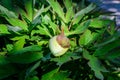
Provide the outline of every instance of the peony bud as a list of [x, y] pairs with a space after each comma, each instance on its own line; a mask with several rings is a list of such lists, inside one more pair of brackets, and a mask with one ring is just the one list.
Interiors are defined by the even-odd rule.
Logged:
[[51, 51], [54, 56], [60, 56], [64, 54], [69, 48], [70, 44], [69, 40], [64, 34], [63, 28], [61, 34], [53, 37], [49, 40], [49, 47]]

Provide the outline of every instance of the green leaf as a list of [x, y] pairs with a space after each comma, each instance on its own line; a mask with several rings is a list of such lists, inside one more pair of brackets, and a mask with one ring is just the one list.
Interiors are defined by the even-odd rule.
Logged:
[[79, 43], [81, 45], [88, 45], [91, 41], [93, 37], [90, 30], [87, 30], [83, 33], [84, 34], [80, 36]]
[[83, 32], [89, 27], [90, 21], [89, 19], [88, 21], [86, 21], [77, 26], [77, 28], [75, 30], [75, 34], [79, 34]]
[[73, 9], [74, 8], [70, 7], [66, 14], [66, 18], [67, 24], [70, 20], [71, 22], [71, 20], [73, 16]]
[[17, 26], [13, 26], [7, 25], [9, 31], [17, 34], [20, 35], [19, 31], [21, 31], [23, 29]]
[[16, 13], [14, 13], [11, 11], [10, 11], [6, 8], [1, 5], [0, 6], [0, 14], [4, 15], [6, 17], [12, 18], [16, 18], [18, 17], [14, 14]]
[[23, 54], [29, 52], [35, 52], [33, 51], [37, 52], [35, 51], [41, 51], [42, 48], [40, 46], [36, 45], [31, 45], [33, 46], [29, 46], [16, 51], [11, 51], [10, 54], [12, 55]]
[[9, 63], [9, 61], [7, 61], [5, 56], [1, 55], [0, 56], [0, 65], [4, 65]]
[[8, 31], [7, 26], [3, 24], [0, 24], [0, 34], [10, 34]]
[[12, 50], [13, 49], [13, 45], [11, 44], [6, 44], [6, 47], [8, 52]]
[[37, 45], [32, 45], [34, 46], [29, 46], [24, 48], [17, 51], [11, 51], [8, 55], [7, 59], [12, 62], [17, 63], [31, 63], [40, 59], [44, 56], [43, 55], [41, 51], [41, 47]]
[[66, 23], [66, 21], [63, 10], [59, 3], [58, 4], [57, 0], [47, 0], [50, 5], [53, 9], [64, 22]]
[[76, 13], [73, 19], [73, 24], [77, 24], [82, 18], [83, 16], [91, 11], [97, 7], [92, 3], [90, 5]]
[[101, 80], [104, 80], [104, 77], [102, 73], [100, 72], [108, 72], [105, 67], [101, 64], [100, 59], [99, 61], [96, 57], [92, 56], [89, 60], [88, 64], [94, 72], [96, 77]]
[[28, 53], [18, 54], [14, 55], [10, 55], [7, 59], [12, 62], [15, 63], [19, 63], [26, 64], [34, 62], [41, 59], [43, 56], [42, 52], [30, 52]]
[[30, 74], [34, 71], [36, 71], [34, 70], [40, 66], [40, 61], [37, 62], [33, 65], [31, 66], [27, 69], [25, 78], [28, 79], [26, 78], [31, 77], [29, 76], [33, 74]]
[[106, 30], [105, 29], [97, 30], [94, 32], [91, 31], [87, 29], [80, 37], [79, 42], [80, 45], [88, 45], [92, 43], [100, 38], [101, 34], [104, 34], [102, 33]]
[[43, 12], [47, 12], [50, 8], [50, 6], [49, 6], [45, 8], [44, 9], [44, 5], [42, 5], [42, 6], [35, 14], [34, 19], [41, 15]]
[[[110, 20], [103, 19], [105, 20], [101, 19], [95, 18], [97, 19], [92, 19], [90, 25], [90, 27], [97, 28], [102, 28], [111, 24], [112, 21]], [[96, 25], [96, 23], [97, 23], [97, 24]]]
[[[53, 36], [50, 33], [47, 27], [47, 29], [45, 25], [42, 25], [42, 26], [37, 26], [37, 27], [39, 30], [34, 30], [31, 33], [32, 36], [34, 33], [38, 33], [42, 35], [45, 35], [51, 37]], [[43, 26], [43, 27], [42, 27]]]
[[107, 54], [106, 58], [109, 58], [107, 59], [112, 60], [120, 57], [120, 50], [114, 50], [114, 52], [112, 52], [108, 54]]
[[83, 57], [88, 60], [91, 59], [92, 55], [90, 55], [90, 53], [86, 50], [84, 48], [83, 53]]
[[49, 80], [47, 79], [52, 80], [54, 80], [52, 78], [54, 75], [55, 74], [58, 72], [59, 68], [57, 68], [53, 70], [43, 75], [42, 74], [42, 79], [40, 80]]
[[111, 20], [110, 28], [108, 30], [109, 34], [114, 35], [114, 34], [116, 31], [116, 22], [115, 18], [112, 22]]
[[49, 23], [50, 25], [50, 29], [51, 27], [54, 33], [54, 35], [57, 35], [55, 34], [60, 33], [59, 27], [53, 22], [51, 20]]
[[61, 66], [63, 64], [69, 61], [79, 59], [81, 57], [75, 54], [76, 53], [69, 52], [60, 57], [56, 58], [51, 58], [51, 61], [53, 61], [57, 62], [57, 65]]
[[115, 48], [116, 48], [120, 46], [120, 40], [118, 40], [120, 39], [116, 40], [110, 43], [98, 48], [94, 53], [95, 56], [101, 56], [101, 57], [107, 54], [107, 53]]
[[35, 27], [41, 23], [41, 17], [39, 16], [37, 17], [31, 22], [29, 27], [28, 28], [30, 32], [35, 28], [33, 27]]
[[64, 71], [65, 72], [60, 71], [62, 72], [57, 72], [57, 73], [53, 75], [55, 76], [52, 76], [51, 80], [68, 80], [68, 78], [67, 78], [69, 75], [69, 73]]
[[106, 45], [116, 40], [120, 37], [120, 32], [119, 31], [115, 33], [111, 36], [110, 36], [101, 43], [94, 46], [95, 47], [101, 47]]
[[[16, 51], [22, 49], [24, 47], [26, 36], [20, 36], [19, 38], [15, 43], [13, 48], [14, 52], [16, 49]], [[18, 38], [18, 37], [17, 36], [17, 38]], [[15, 39], [15, 38], [14, 37], [14, 39]]]
[[73, 7], [72, 2], [72, 0], [63, 0], [64, 3], [67, 10], [69, 10], [69, 8]]
[[23, 21], [16, 18], [6, 18], [7, 20], [11, 25], [16, 27], [17, 26], [21, 28], [26, 31], [28, 31], [28, 27], [26, 22]]
[[76, 29], [73, 31], [71, 31], [64, 34], [67, 36], [69, 36], [75, 34], [80, 34], [84, 32], [89, 26], [90, 22], [90, 20], [89, 20], [87, 21], [86, 21], [78, 25]]
[[16, 73], [18, 72], [18, 71], [15, 66], [11, 65], [12, 64], [8, 64], [2, 65], [0, 63], [0, 78], [1, 80]]
[[27, 16], [26, 16], [31, 22], [33, 19], [33, 0], [27, 0], [25, 3], [25, 8], [27, 12]]
[[66, 19], [67, 23], [70, 21], [74, 14], [72, 2], [71, 0], [65, 0], [63, 1], [67, 10], [66, 15]]

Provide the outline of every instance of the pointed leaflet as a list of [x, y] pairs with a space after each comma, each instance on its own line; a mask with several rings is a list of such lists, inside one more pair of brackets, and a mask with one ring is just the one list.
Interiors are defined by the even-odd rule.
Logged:
[[88, 63], [88, 64], [94, 72], [96, 77], [100, 79], [100, 80], [104, 80], [104, 77], [102, 73], [100, 72], [108, 72], [104, 66], [103, 67], [103, 63], [102, 65], [101, 63], [96, 57], [92, 56], [91, 57]]
[[27, 12], [27, 16], [26, 16], [31, 22], [33, 19], [33, 12], [34, 14], [33, 9], [34, 11], [33, 4], [33, 0], [26, 0], [25, 4], [25, 8]]
[[6, 8], [1, 5], [0, 6], [0, 13], [6, 17], [11, 18], [16, 18], [18, 17], [14, 14], [16, 13], [14, 13], [11, 11], [10, 11]]
[[16, 18], [6, 18], [6, 19], [12, 26], [17, 27], [15, 26], [22, 28], [22, 30], [27, 31], [28, 31], [28, 27], [26, 22], [23, 21]]
[[90, 53], [86, 50], [84, 48], [83, 53], [83, 57], [88, 60], [89, 60], [88, 64], [90, 68], [91, 66], [91, 68], [94, 72], [96, 77], [102, 80], [104, 79], [104, 77], [101, 72], [108, 72], [104, 66], [103, 67], [103, 63], [102, 65], [99, 59], [96, 59], [98, 58], [92, 55], [90, 55]]
[[89, 27], [90, 21], [91, 20], [88, 20], [84, 22], [77, 26], [77, 27], [74, 32], [76, 33], [74, 34], [79, 34], [83, 32]]
[[73, 9], [72, 0], [63, 0], [64, 3], [67, 10], [70, 10], [68, 9], [72, 7]]
[[58, 4], [57, 0], [47, 0], [50, 5], [53, 9], [64, 22], [66, 22], [66, 21], [63, 10], [59, 3]]
[[91, 3], [90, 5], [76, 13], [73, 20], [73, 24], [77, 24], [82, 18], [83, 16], [91, 11], [97, 7], [95, 5]]
[[66, 14], [66, 18], [67, 24], [70, 20], [71, 21], [72, 16], [73, 18], [74, 13], [73, 9], [72, 0], [65, 0], [63, 1], [67, 10]]
[[88, 21], [82, 22], [82, 23], [77, 25], [76, 29], [73, 31], [71, 31], [64, 34], [67, 36], [75, 34], [79, 34], [83, 33], [86, 29], [88, 29], [90, 22], [90, 20], [86, 20]]
[[47, 27], [43, 24], [40, 24], [43, 26], [38, 26], [36, 27], [40, 30], [34, 30], [33, 34], [34, 33], [36, 33], [34, 32], [41, 34], [42, 35], [46, 35], [50, 37], [52, 37], [52, 36], [49, 31]]
[[91, 41], [93, 37], [90, 30], [87, 30], [83, 33], [84, 34], [80, 36], [79, 43], [81, 45], [88, 45]]

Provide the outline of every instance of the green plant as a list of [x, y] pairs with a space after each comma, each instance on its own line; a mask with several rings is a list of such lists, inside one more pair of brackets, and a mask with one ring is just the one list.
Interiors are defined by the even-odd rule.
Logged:
[[[21, 0], [20, 4], [18, 5], [19, 0], [15, 0], [13, 5], [10, 1], [5, 0], [10, 7], [10, 2], [14, 10], [9, 10], [11, 9], [3, 7], [4, 3], [0, 6], [0, 39], [0, 79], [4, 79], [11, 80], [15, 79], [18, 80], [94, 80], [98, 79], [103, 80], [103, 79], [108, 80], [120, 80], [119, 74], [120, 75], [119, 69], [120, 65], [119, 60], [120, 62], [120, 34], [115, 28], [115, 20], [103, 19], [102, 16], [105, 15], [110, 15], [101, 11], [95, 4], [87, 2], [86, 0], [79, 1], [65, 0], [60, 1], [54, 0]], [[55, 57], [52, 55], [48, 45], [49, 39], [61, 33], [61, 28], [64, 28], [65, 37], [66, 35], [70, 41], [70, 47], [67, 52], [63, 55], [59, 57]], [[14, 8], [17, 7], [17, 9]]]

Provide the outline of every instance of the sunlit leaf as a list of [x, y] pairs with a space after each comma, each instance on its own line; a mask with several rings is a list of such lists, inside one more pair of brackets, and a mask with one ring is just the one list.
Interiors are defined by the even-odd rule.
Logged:
[[86, 45], [90, 43], [93, 37], [91, 31], [90, 30], [86, 30], [83, 34], [83, 35], [80, 36], [79, 44], [82, 45]]
[[70, 7], [66, 14], [66, 20], [67, 22], [71, 21], [71, 20], [73, 16], [73, 9], [74, 8]]
[[[33, 33], [38, 33], [42, 35], [47, 35], [47, 36], [52, 37], [52, 35], [50, 34], [49, 30], [46, 27], [45, 25], [42, 25], [42, 26], [37, 26], [37, 27], [39, 30], [34, 30], [34, 32], [32, 33], [33, 34]], [[42, 27], [43, 26], [43, 27]]]
[[[107, 26], [111, 24], [111, 20], [107, 20], [103, 19], [105, 20], [101, 19], [99, 19], [95, 18], [97, 19], [92, 19], [90, 25], [91, 27], [96, 28], [101, 28]], [[97, 24], [96, 25], [96, 23], [97, 23]]]
[[53, 75], [55, 76], [52, 76], [51, 80], [70, 80], [67, 78], [69, 75], [69, 73], [64, 71], [65, 72], [60, 71], [62, 72], [59, 72], [55, 74]]
[[44, 9], [44, 4], [35, 14], [34, 19], [41, 15], [43, 12], [47, 12], [50, 8], [50, 6], [49, 6], [45, 8]]
[[90, 53], [86, 50], [84, 48], [83, 53], [83, 57], [88, 60], [91, 59], [92, 55], [90, 55]]
[[54, 33], [54, 35], [58, 33], [60, 33], [60, 31], [57, 25], [51, 21], [49, 22], [50, 26], [50, 29], [51, 27]]
[[6, 47], [8, 52], [12, 50], [13, 49], [13, 45], [11, 44], [6, 44]]
[[65, 0], [63, 1], [67, 10], [66, 15], [66, 21], [69, 22], [72, 18], [74, 14], [72, 2], [71, 0]]
[[90, 23], [89, 19], [88, 21], [86, 21], [77, 26], [75, 30], [73, 31], [71, 31], [64, 34], [67, 36], [77, 34], [81, 34], [82, 33], [87, 29], [88, 29]]
[[64, 22], [66, 22], [66, 20], [64, 16], [64, 13], [62, 8], [58, 2], [53, 0], [47, 0], [50, 5], [53, 9]]
[[23, 30], [28, 31], [28, 28], [27, 23], [26, 23], [23, 21], [16, 18], [7, 18], [7, 21], [13, 26], [17, 26], [23, 29]]
[[10, 34], [8, 31], [8, 29], [6, 25], [2, 24], [0, 24], [0, 34]]
[[57, 68], [43, 75], [41, 80], [45, 80], [50, 79], [48, 80], [53, 80], [52, 77], [58, 72], [59, 68]]
[[27, 17], [31, 22], [33, 19], [33, 0], [27, 0], [25, 3], [25, 8], [27, 12]]
[[26, 36], [20, 36], [19, 38], [15, 43], [13, 49], [15, 50], [19, 50], [23, 48], [25, 43]]

